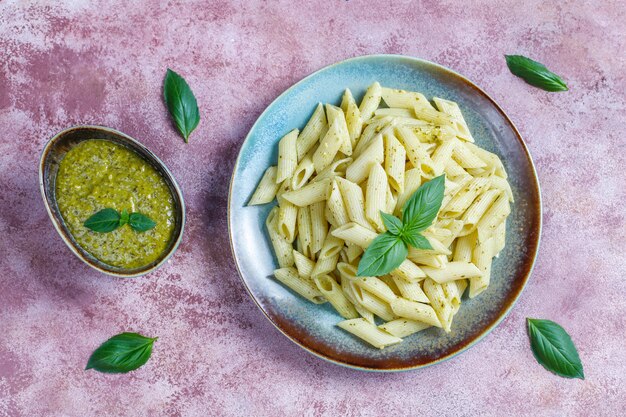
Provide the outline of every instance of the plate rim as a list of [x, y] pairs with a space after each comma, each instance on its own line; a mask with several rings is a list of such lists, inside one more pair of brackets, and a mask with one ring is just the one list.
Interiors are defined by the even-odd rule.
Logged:
[[[268, 104], [252, 125], [239, 147], [237, 157], [233, 166], [230, 180], [227, 207], [227, 215], [228, 235], [231, 252], [239, 278], [251, 299], [270, 323], [292, 342], [309, 353], [328, 362], [355, 370], [374, 372], [400, 372], [421, 369], [444, 362], [468, 350], [481, 341], [498, 326], [508, 315], [521, 296], [534, 270], [540, 247], [543, 224], [543, 204], [540, 185], [536, 168], [528, 148], [519, 131], [511, 119], [498, 103], [481, 88], [466, 77], [449, 68], [426, 59], [400, 54], [367, 54], [353, 57], [339, 61], [323, 67], [307, 75], [289, 87]], [[313, 349], [294, 338], [275, 323], [261, 305], [249, 287], [241, 271], [233, 242], [233, 231], [231, 223], [232, 215], [231, 207], [235, 174], [238, 169], [242, 155], [241, 151], [250, 138], [252, 133], [271, 107], [295, 88], [317, 74], [326, 71], [343, 64], [373, 58], [382, 58], [403, 59], [415, 63], [431, 65], [442, 71], [452, 75], [460, 79], [487, 99], [503, 117], [510, 126], [522, 148], [531, 168], [534, 188], [538, 198], [536, 208], [538, 215], [537, 236], [535, 240], [535, 247], [527, 273], [522, 277], [523, 281], [517, 293], [513, 295], [505, 309], [492, 324], [487, 327], [476, 337], [458, 349], [446, 355], [429, 362], [401, 367], [377, 368], [348, 363], [326, 355]]]

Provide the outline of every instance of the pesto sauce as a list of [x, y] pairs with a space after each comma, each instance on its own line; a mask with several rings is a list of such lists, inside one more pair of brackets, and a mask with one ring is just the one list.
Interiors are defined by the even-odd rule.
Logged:
[[[80, 143], [67, 152], [60, 164], [56, 180], [56, 198], [59, 209], [66, 225], [76, 241], [82, 248], [101, 261], [112, 266], [130, 269], [140, 267], [155, 262], [167, 248], [175, 226], [173, 197], [168, 186], [160, 174], [148, 163], [131, 150], [121, 145], [105, 140], [91, 139]], [[126, 225], [108, 233], [93, 232], [82, 224], [91, 216], [103, 208], [112, 208], [121, 212], [124, 208], [130, 212], [139, 212], [146, 215], [157, 223], [153, 229], [143, 232], [137, 232]]]

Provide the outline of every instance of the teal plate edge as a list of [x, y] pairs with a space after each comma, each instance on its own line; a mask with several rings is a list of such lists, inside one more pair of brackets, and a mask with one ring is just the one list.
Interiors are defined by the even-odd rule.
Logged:
[[[498, 104], [481, 89], [462, 75], [430, 61], [401, 55], [368, 55], [348, 59], [323, 68], [302, 79], [277, 97], [258, 118], [243, 142], [233, 169], [229, 191], [228, 222], [230, 245], [239, 275], [247, 291], [268, 320], [282, 333], [309, 353], [336, 364], [359, 370], [376, 371], [402, 371], [422, 368], [451, 358], [473, 346], [497, 326], [508, 314], [519, 297], [532, 272], [539, 247], [542, 223], [542, 206], [540, 188], [532, 158], [517, 129]], [[292, 128], [302, 128], [318, 102], [338, 103], [345, 87], [350, 88], [358, 101], [370, 83], [377, 80], [385, 86], [423, 92], [429, 98], [436, 96], [458, 101], [478, 145], [500, 155], [508, 172], [516, 200], [507, 227], [507, 246], [500, 257], [495, 259], [491, 285], [484, 295], [471, 300], [464, 299], [450, 334], [429, 329], [407, 338], [400, 344], [379, 351], [356, 339], [333, 325], [342, 319], [329, 307], [309, 304], [269, 277], [276, 266], [265, 231], [264, 220], [272, 205], [245, 207], [264, 170], [276, 160], [276, 142]]]

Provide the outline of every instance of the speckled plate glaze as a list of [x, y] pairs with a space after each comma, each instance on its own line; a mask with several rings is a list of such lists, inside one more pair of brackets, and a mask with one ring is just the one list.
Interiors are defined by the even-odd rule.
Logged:
[[[335, 363], [362, 370], [393, 371], [415, 369], [443, 361], [469, 348], [501, 322], [518, 298], [531, 273], [538, 248], [541, 228], [541, 198], [536, 174], [530, 155], [517, 130], [503, 111], [488, 95], [466, 78], [446, 68], [430, 62], [410, 57], [391, 55], [374, 55], [350, 59], [319, 70], [288, 89], [268, 107], [253, 126], [243, 144], [233, 172], [229, 200], [229, 230], [233, 254], [245, 287], [264, 314], [284, 335], [309, 352]], [[429, 98], [436, 96], [455, 101], [459, 104], [477, 144], [501, 157], [508, 173], [515, 200], [507, 225], [507, 244], [500, 256], [494, 260], [490, 287], [477, 298], [470, 300], [465, 297], [448, 335], [440, 329], [432, 328], [406, 338], [402, 343], [380, 350], [373, 348], [335, 326], [342, 318], [328, 305], [315, 305], [307, 302], [270, 277], [277, 266], [265, 228], [264, 221], [272, 205], [245, 207], [266, 167], [276, 164], [278, 140], [294, 127], [302, 129], [318, 102], [339, 104], [344, 88], [350, 88], [358, 102], [369, 85], [378, 80], [383, 86], [422, 92]]]

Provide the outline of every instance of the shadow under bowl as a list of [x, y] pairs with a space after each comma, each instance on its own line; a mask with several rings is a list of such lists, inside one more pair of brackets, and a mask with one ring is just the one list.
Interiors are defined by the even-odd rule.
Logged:
[[[41, 192], [47, 211], [54, 226], [65, 243], [76, 256], [88, 265], [101, 272], [110, 275], [120, 277], [135, 277], [144, 275], [157, 269], [171, 257], [178, 247], [182, 238], [185, 220], [185, 206], [182, 192], [172, 174], [161, 160], [145, 146], [131, 137], [113, 129], [105, 127], [84, 125], [71, 127], [60, 132], [51, 138], [43, 150], [39, 166], [39, 180]], [[127, 268], [112, 266], [105, 263], [96, 258], [80, 246], [76, 241], [66, 225], [58, 207], [56, 196], [56, 179], [60, 163], [68, 151], [81, 142], [92, 139], [101, 139], [110, 141], [128, 148], [154, 168], [162, 177], [169, 189], [174, 203], [174, 214], [175, 226], [166, 249], [162, 253], [156, 260], [148, 264], [135, 268]]]

